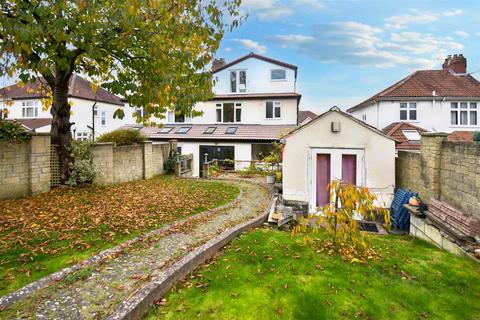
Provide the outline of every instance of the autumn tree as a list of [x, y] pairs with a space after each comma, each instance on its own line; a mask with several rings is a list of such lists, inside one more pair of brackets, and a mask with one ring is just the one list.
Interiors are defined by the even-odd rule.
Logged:
[[[144, 108], [144, 116], [136, 120], [147, 124], [151, 116], [163, 117], [166, 109], [176, 107], [178, 112], [196, 114], [192, 107], [195, 102], [208, 99], [211, 94], [211, 80], [208, 68], [225, 32], [238, 26], [242, 19], [238, 10], [241, 0], [112, 0], [108, 1], [92, 0], [2, 0], [0, 6], [0, 76], [17, 74], [23, 83], [40, 79], [45, 83], [49, 93], [53, 118], [51, 127], [52, 143], [59, 145], [63, 181], [67, 180], [69, 156], [66, 148], [71, 142], [70, 106], [68, 100], [68, 84], [73, 73], [82, 73], [115, 94], [122, 95], [131, 106]], [[123, 110], [119, 109], [114, 115], [123, 118]]]

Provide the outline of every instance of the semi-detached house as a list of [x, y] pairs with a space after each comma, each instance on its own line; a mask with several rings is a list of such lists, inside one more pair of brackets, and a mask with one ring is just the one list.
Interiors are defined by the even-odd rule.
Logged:
[[259, 155], [268, 153], [272, 146], [272, 142], [278, 141], [285, 135], [297, 127], [298, 121], [299, 104], [301, 95], [296, 92], [297, 69], [294, 65], [253, 53], [251, 53], [233, 61], [216, 66], [212, 73], [214, 84], [214, 97], [208, 101], [197, 103], [194, 108], [203, 112], [202, 116], [192, 118], [172, 112], [168, 112], [162, 128], [154, 127], [145, 127], [140, 130], [152, 140], [165, 141], [173, 139], [178, 140], [178, 148], [181, 154], [194, 154], [193, 176], [200, 176], [204, 160], [235, 160], [234, 165], [227, 161], [224, 165], [233, 165], [235, 169], [239, 170], [248, 166], [252, 160], [258, 159]]
[[381, 130], [396, 122], [409, 123], [431, 132], [475, 131], [480, 129], [479, 111], [480, 107], [480, 82], [467, 72], [467, 60], [462, 54], [446, 57], [441, 70], [423, 70], [417, 71], [389, 87], [348, 110], [355, 117]]

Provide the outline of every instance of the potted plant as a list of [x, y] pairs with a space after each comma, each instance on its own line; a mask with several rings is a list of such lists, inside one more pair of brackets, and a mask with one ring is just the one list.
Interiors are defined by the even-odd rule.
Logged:
[[267, 168], [266, 182], [270, 184], [276, 183], [275, 182], [276, 176], [276, 172], [278, 171], [281, 161], [281, 148], [280, 144], [276, 143], [273, 143], [273, 148], [269, 154], [267, 156], [263, 158], [263, 162], [266, 164]]

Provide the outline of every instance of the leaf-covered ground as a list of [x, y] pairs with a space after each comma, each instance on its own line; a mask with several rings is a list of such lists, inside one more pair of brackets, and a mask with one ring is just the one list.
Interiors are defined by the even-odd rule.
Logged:
[[375, 248], [382, 256], [383, 260], [370, 261], [366, 264], [346, 262], [337, 256], [331, 256], [324, 252], [318, 252], [303, 243], [302, 237], [292, 237], [289, 233], [268, 229], [258, 229], [238, 238], [221, 254], [179, 284], [150, 310], [148, 319], [349, 319], [480, 319], [480, 265], [466, 258], [457, 257], [436, 248], [422, 241], [407, 237], [393, 236], [377, 236], [372, 239]]
[[10, 292], [45, 275], [82, 260], [95, 253], [138, 235], [189, 215], [233, 201], [239, 194], [238, 187], [230, 187], [227, 183], [174, 178], [170, 176], [159, 176], [151, 179], [127, 183], [104, 188], [90, 187], [77, 189], [61, 188], [33, 197], [0, 201], [0, 295]]

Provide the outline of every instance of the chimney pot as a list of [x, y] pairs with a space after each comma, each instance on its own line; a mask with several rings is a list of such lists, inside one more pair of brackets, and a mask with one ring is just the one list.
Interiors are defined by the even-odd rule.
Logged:
[[451, 72], [455, 74], [466, 74], [467, 70], [467, 61], [463, 54], [456, 54], [452, 55], [448, 55], [443, 64], [442, 66], [442, 70]]

